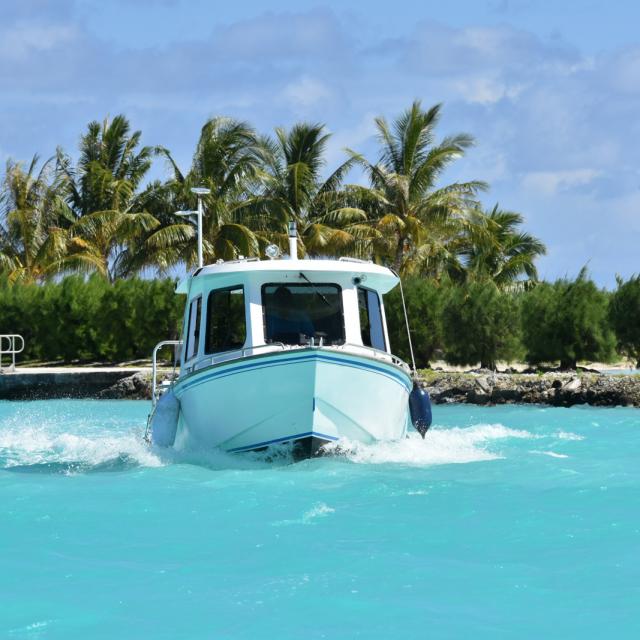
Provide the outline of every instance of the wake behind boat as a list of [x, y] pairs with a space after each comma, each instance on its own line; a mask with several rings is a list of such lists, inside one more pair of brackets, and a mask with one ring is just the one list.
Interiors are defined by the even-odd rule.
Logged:
[[[252, 451], [283, 443], [291, 443], [298, 457], [314, 456], [323, 445], [343, 439], [367, 444], [404, 438], [412, 421], [423, 435], [431, 422], [431, 410], [427, 395], [413, 383], [411, 368], [390, 352], [382, 295], [400, 283], [397, 275], [385, 267], [353, 259], [325, 260], [279, 259], [277, 247], [269, 247], [270, 260], [245, 259], [201, 267], [179, 284], [177, 292], [187, 295], [182, 340], [175, 343], [181, 350], [181, 371], [173, 384], [156, 402], [154, 350], [154, 408], [148, 422], [148, 435], [152, 443], [163, 446], [217, 448], [230, 452]], [[295, 224], [290, 226], [290, 256], [297, 256]]]

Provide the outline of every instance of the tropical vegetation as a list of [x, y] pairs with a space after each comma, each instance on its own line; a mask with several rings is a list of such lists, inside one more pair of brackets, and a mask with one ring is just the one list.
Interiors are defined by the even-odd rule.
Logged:
[[[418, 100], [389, 123], [383, 116], [374, 120], [378, 148], [373, 157], [349, 148], [335, 167], [327, 164], [331, 134], [323, 123], [300, 122], [265, 136], [246, 122], [226, 117], [212, 117], [203, 126], [189, 166], [181, 167], [167, 147], [146, 145], [124, 115], [89, 123], [73, 155], [58, 148], [48, 160], [8, 161], [0, 185], [0, 332], [21, 332], [26, 338], [28, 358], [47, 360], [122, 360], [146, 357], [157, 340], [179, 333], [182, 299], [172, 295], [173, 281], [162, 278], [197, 265], [197, 239], [192, 221], [184, 214], [197, 208], [193, 187], [205, 187], [203, 237], [205, 263], [261, 255], [270, 243], [287, 252], [287, 223], [296, 221], [300, 235], [299, 252], [310, 257], [354, 256], [389, 266], [403, 276], [417, 365], [426, 366], [441, 356], [452, 363], [495, 367], [497, 360], [521, 356], [533, 363], [560, 361], [564, 367], [575, 367], [578, 359], [608, 359], [615, 349], [640, 361], [638, 323], [628, 322], [640, 314], [640, 279], [621, 283], [613, 297], [596, 287], [583, 270], [577, 279], [538, 284], [537, 258], [545, 253], [544, 243], [523, 229], [524, 216], [496, 205], [486, 210], [479, 198], [489, 185], [475, 179], [447, 182], [447, 168], [464, 157], [475, 142], [469, 134], [437, 135], [442, 105], [424, 108]], [[385, 302], [392, 348], [408, 360], [410, 354], [399, 290], [395, 289]], [[153, 166], [167, 168], [166, 179], [150, 179]]]
[[[428, 367], [436, 360], [444, 360], [452, 364], [495, 368], [499, 361], [526, 360], [535, 366], [561, 364], [565, 368], [575, 368], [578, 361], [609, 360], [614, 354], [614, 332], [619, 343], [638, 349], [637, 335], [627, 329], [638, 326], [633, 316], [621, 323], [622, 331], [618, 333], [618, 314], [634, 309], [638, 299], [628, 292], [637, 292], [638, 278], [632, 278], [612, 293], [600, 290], [583, 271], [573, 280], [564, 279], [520, 290], [502, 290], [491, 282], [456, 283], [447, 278], [441, 281], [413, 276], [404, 279], [403, 288], [410, 321], [412, 341], [417, 367]], [[98, 273], [86, 278], [78, 274], [42, 283], [11, 284], [6, 276], [0, 279], [0, 333], [19, 333], [26, 339], [23, 359], [43, 361], [81, 361], [120, 362], [148, 358], [156, 342], [180, 336], [184, 298], [174, 294], [175, 281], [170, 279], [119, 278], [113, 284]], [[395, 354], [410, 362], [410, 354], [400, 292], [398, 286], [383, 298], [391, 348]], [[624, 354], [631, 355], [638, 352], [622, 350]]]
[[112, 284], [98, 273], [88, 278], [77, 275], [67, 276], [59, 282], [10, 284], [6, 279], [0, 281], [0, 333], [19, 333], [25, 339], [25, 351], [21, 356], [22, 360], [53, 361], [98, 361], [119, 362], [148, 358], [155, 345], [161, 340], [178, 337], [184, 302], [181, 296], [175, 295], [175, 282], [169, 279], [119, 279]]
[[617, 338], [617, 344], [619, 352], [636, 361], [636, 368], [640, 369], [640, 276], [634, 276], [625, 282], [621, 278], [617, 278], [617, 288], [611, 297], [610, 306], [610, 321]]
[[561, 368], [575, 369], [578, 361], [583, 360], [610, 361], [614, 355], [615, 337], [609, 322], [608, 311], [609, 302], [607, 293], [596, 286], [583, 267], [575, 281], [563, 278], [551, 283], [544, 282], [535, 287], [523, 300], [522, 316], [523, 340], [527, 361], [537, 363], [559, 359]]
[[442, 318], [443, 328], [443, 340], [446, 347], [446, 358], [450, 363], [458, 365], [474, 365], [479, 362], [482, 368], [495, 370], [498, 360], [510, 362], [521, 356], [519, 316], [518, 302], [510, 292], [502, 292], [491, 282], [470, 282], [450, 289], [443, 306]]
[[[373, 160], [351, 149], [337, 167], [326, 166], [330, 134], [324, 124], [300, 122], [288, 129], [276, 128], [273, 136], [259, 134], [249, 123], [218, 116], [205, 122], [189, 168], [181, 168], [166, 147], [143, 145], [141, 131], [133, 131], [125, 115], [89, 123], [80, 141], [76, 159], [61, 149], [40, 166], [36, 156], [27, 167], [9, 160], [0, 192], [0, 270], [13, 281], [42, 282], [70, 273], [96, 273], [112, 281], [140, 274], [164, 274], [174, 268], [192, 268], [196, 262], [196, 239], [192, 223], [175, 212], [193, 210], [197, 203], [192, 187], [206, 187], [203, 243], [205, 262], [261, 255], [267, 244], [274, 243], [286, 251], [287, 224], [294, 219], [300, 231], [300, 253], [316, 257], [348, 254], [386, 264], [402, 274], [461, 280], [492, 279], [500, 288], [536, 281], [535, 259], [546, 250], [539, 240], [521, 231], [522, 215], [497, 209], [485, 213], [477, 197], [488, 185], [476, 180], [447, 183], [445, 170], [468, 151], [475, 141], [467, 133], [436, 137], [442, 105], [424, 109], [417, 100], [391, 123], [382, 117], [375, 119], [379, 152]], [[167, 164], [170, 173], [165, 180], [148, 180], [153, 162]]]

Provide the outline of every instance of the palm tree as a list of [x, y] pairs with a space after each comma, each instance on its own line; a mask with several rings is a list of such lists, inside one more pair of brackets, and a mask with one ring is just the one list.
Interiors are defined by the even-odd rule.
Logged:
[[289, 221], [295, 221], [298, 226], [301, 251], [312, 255], [333, 255], [353, 245], [359, 227], [366, 219], [366, 213], [356, 206], [348, 206], [345, 192], [341, 190], [343, 180], [353, 163], [352, 158], [343, 163], [323, 181], [322, 174], [325, 164], [324, 156], [329, 136], [322, 124], [297, 123], [288, 131], [282, 128], [275, 129], [275, 138], [263, 137], [260, 143], [259, 156], [262, 166], [260, 176], [263, 185], [256, 197], [248, 201], [245, 208], [252, 221], [261, 234], [284, 249], [287, 243], [287, 228]]
[[91, 256], [85, 255], [82, 246], [71, 244], [63, 226], [68, 226], [70, 213], [65, 203], [62, 185], [55, 178], [51, 159], [43, 163], [38, 171], [39, 157], [35, 154], [27, 170], [19, 163], [8, 161], [2, 187], [0, 222], [0, 271], [7, 273], [10, 281], [34, 282], [48, 278], [58, 271], [73, 268], [91, 261]]
[[70, 158], [58, 149], [58, 169], [67, 189], [67, 200], [73, 211], [75, 218], [68, 231], [69, 236], [84, 246], [84, 251], [92, 256], [97, 270], [111, 279], [128, 273], [122, 266], [128, 245], [159, 225], [158, 221], [150, 214], [140, 209], [139, 187], [151, 164], [154, 150], [150, 147], [140, 147], [141, 131], [130, 132], [130, 124], [122, 114], [110, 121], [106, 118], [102, 124], [95, 121], [88, 124], [87, 133], [81, 137], [80, 157], [76, 167], [72, 165]]
[[521, 280], [525, 275], [529, 282], [537, 282], [538, 276], [535, 261], [537, 257], [547, 254], [545, 245], [531, 234], [520, 231], [519, 227], [523, 224], [523, 216], [519, 213], [501, 210], [496, 204], [490, 212], [486, 213], [479, 209], [472, 213], [472, 218], [475, 224], [470, 225], [468, 234], [463, 241], [460, 253], [465, 263], [467, 277], [478, 280], [491, 280], [500, 288], [512, 287], [519, 282], [521, 287], [526, 281]]
[[145, 146], [139, 149], [141, 135], [140, 131], [131, 132], [130, 124], [124, 115], [118, 115], [110, 121], [107, 117], [102, 123], [95, 121], [88, 123], [87, 132], [81, 137], [80, 148], [80, 155], [76, 168], [72, 167], [69, 158], [59, 150], [58, 157], [63, 174], [67, 177], [70, 192], [69, 199], [77, 216], [89, 215], [95, 212], [109, 210], [115, 201], [122, 209], [130, 203], [151, 165], [154, 152], [152, 147]]
[[197, 203], [196, 197], [191, 191], [191, 187], [204, 186], [212, 191], [204, 198], [205, 214], [203, 221], [203, 253], [207, 263], [219, 259], [234, 259], [240, 255], [255, 256], [259, 251], [258, 237], [243, 221], [241, 211], [250, 195], [250, 186], [257, 182], [258, 166], [258, 144], [254, 130], [247, 123], [224, 117], [216, 117], [206, 122], [202, 129], [190, 169], [186, 174], [182, 172], [168, 150], [160, 147], [157, 151], [168, 160], [173, 176], [166, 183], [153, 183], [142, 195], [143, 204], [160, 222], [160, 226], [139, 243], [129, 257], [129, 264], [139, 266], [152, 265], [163, 271], [179, 263], [190, 265], [196, 264], [197, 244], [193, 226], [174, 214], [178, 210], [194, 210]]
[[476, 198], [478, 191], [486, 188], [485, 183], [478, 181], [458, 182], [443, 186], [436, 185], [444, 170], [473, 144], [473, 138], [465, 133], [446, 137], [440, 143], [435, 143], [435, 131], [442, 105], [436, 105], [425, 111], [418, 100], [410, 108], [397, 118], [391, 126], [381, 116], [375, 120], [382, 149], [377, 164], [372, 164], [361, 155], [351, 151], [351, 157], [364, 167], [370, 180], [367, 198], [370, 230], [370, 251], [376, 259], [388, 263], [397, 271], [407, 272], [438, 273], [455, 257], [449, 246], [467, 224], [467, 211], [477, 205]]

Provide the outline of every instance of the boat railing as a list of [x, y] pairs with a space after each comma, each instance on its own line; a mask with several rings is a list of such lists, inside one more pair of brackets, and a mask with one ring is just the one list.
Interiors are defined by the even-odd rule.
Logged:
[[[0, 334], [0, 373], [3, 373], [4, 371], [11, 372], [15, 371], [16, 355], [22, 352], [24, 349], [25, 344], [22, 336], [18, 334]], [[11, 364], [3, 368], [2, 361], [3, 355], [11, 355]], [[19, 346], [15, 345], [18, 341]]]
[[214, 365], [241, 359], [257, 354], [256, 352], [282, 351], [309, 348], [328, 348], [351, 351], [353, 353], [363, 353], [368, 356], [389, 362], [405, 370], [410, 371], [409, 365], [398, 357], [388, 352], [361, 344], [351, 343], [346, 343], [339, 345], [323, 345], [322, 341], [314, 344], [312, 340], [310, 344], [298, 345], [287, 345], [280, 342], [276, 342], [253, 346], [231, 351], [201, 357], [191, 364], [184, 367], [184, 373], [190, 373]]
[[200, 358], [190, 366], [185, 367], [185, 372], [190, 372], [216, 364], [240, 359], [254, 355], [256, 351], [273, 351], [284, 350], [288, 348], [295, 348], [290, 345], [286, 345], [280, 342], [275, 342], [266, 344], [251, 346], [236, 350], [209, 355]]
[[353, 343], [345, 343], [337, 348], [347, 348], [360, 351], [365, 350], [367, 354], [394, 364], [408, 371], [411, 370], [408, 364], [400, 358], [386, 351], [364, 345]]
[[372, 264], [372, 260], [366, 260], [352, 257], [344, 256], [343, 256], [338, 259], [339, 262], [350, 262], [362, 264]]
[[159, 397], [159, 394], [157, 382], [157, 355], [160, 349], [167, 346], [173, 347], [174, 355], [174, 362], [175, 362], [177, 355], [175, 350], [183, 344], [183, 340], [166, 340], [160, 342], [154, 347], [152, 355], [152, 407], [154, 407]]

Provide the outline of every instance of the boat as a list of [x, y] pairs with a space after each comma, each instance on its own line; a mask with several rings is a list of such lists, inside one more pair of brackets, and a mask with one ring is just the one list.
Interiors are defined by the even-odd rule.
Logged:
[[[391, 353], [382, 297], [401, 282], [397, 274], [383, 266], [352, 258], [328, 259], [298, 259], [296, 226], [289, 225], [289, 256], [282, 257], [276, 245], [269, 245], [266, 259], [244, 258], [199, 267], [179, 284], [176, 292], [187, 296], [181, 340], [160, 342], [153, 354], [153, 408], [148, 420], [147, 437], [151, 444], [186, 449], [219, 449], [230, 453], [254, 451], [286, 443], [298, 458], [313, 456], [339, 441], [370, 443], [403, 439], [413, 424], [424, 435], [432, 421], [428, 395], [415, 382], [415, 369]], [[180, 351], [180, 373], [163, 392], [157, 381], [157, 350], [168, 343]]]

